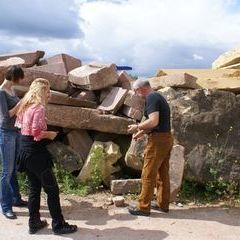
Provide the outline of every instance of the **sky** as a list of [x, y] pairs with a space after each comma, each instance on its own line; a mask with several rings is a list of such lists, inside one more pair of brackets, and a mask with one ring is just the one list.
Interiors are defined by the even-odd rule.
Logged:
[[236, 47], [240, 47], [240, 0], [107, 0], [23, 0], [19, 1], [9, 0], [0, 0], [0, 54], [16, 52], [44, 50], [46, 58], [61, 53], [65, 53], [80, 59], [85, 63], [96, 61], [131, 66], [135, 75], [149, 77], [155, 75], [157, 69], [166, 68], [210, 68], [213, 61], [221, 54]]

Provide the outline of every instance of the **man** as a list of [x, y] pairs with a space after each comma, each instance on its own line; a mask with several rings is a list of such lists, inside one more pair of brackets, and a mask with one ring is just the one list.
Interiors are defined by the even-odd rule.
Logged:
[[128, 131], [133, 134], [133, 139], [137, 139], [147, 132], [148, 135], [148, 141], [144, 153], [144, 162], [141, 179], [142, 181], [142, 187], [137, 207], [130, 207], [129, 212], [134, 215], [148, 216], [150, 215], [151, 203], [154, 193], [154, 188], [156, 185], [157, 191], [157, 202], [154, 208], [164, 212], [169, 212], [170, 191], [169, 168], [169, 160], [173, 142], [173, 138], [171, 134], [170, 117], [170, 109], [168, 104], [164, 97], [157, 92], [154, 92], [147, 80], [143, 79], [138, 79], [132, 84], [136, 94], [144, 97], [146, 100], [144, 114], [147, 119], [139, 124], [133, 124], [128, 126]]

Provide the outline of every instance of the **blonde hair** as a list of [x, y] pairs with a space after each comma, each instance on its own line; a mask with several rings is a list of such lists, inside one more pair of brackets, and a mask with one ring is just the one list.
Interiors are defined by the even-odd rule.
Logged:
[[22, 99], [20, 105], [18, 112], [18, 114], [25, 111], [30, 105], [35, 104], [40, 104], [45, 105], [46, 103], [46, 95], [48, 91], [50, 88], [50, 84], [48, 80], [43, 78], [37, 78], [32, 82], [28, 91]]

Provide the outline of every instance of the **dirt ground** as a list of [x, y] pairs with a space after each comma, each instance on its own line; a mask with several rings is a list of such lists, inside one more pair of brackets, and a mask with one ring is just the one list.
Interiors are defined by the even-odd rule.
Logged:
[[[143, 239], [150, 240], [205, 240], [236, 240], [240, 239], [240, 208], [206, 207], [188, 206], [178, 207], [172, 204], [169, 213], [162, 213], [152, 210], [150, 217], [133, 216], [128, 213], [127, 209], [127, 205], [137, 203], [132, 200], [126, 200], [126, 207], [116, 207], [113, 205], [109, 205], [109, 199], [111, 196], [107, 193], [101, 193], [85, 197], [81, 197], [69, 195], [67, 196], [61, 196], [61, 202], [65, 218], [71, 223], [77, 224], [79, 228], [78, 232], [69, 235], [59, 236], [53, 235], [50, 226], [40, 231], [34, 235], [29, 235], [27, 226], [28, 218], [28, 212], [26, 208], [13, 208], [18, 217], [16, 220], [8, 220], [0, 213], [0, 240], [22, 240], [35, 239], [37, 240], [47, 239], [92, 240], [126, 240], [135, 239], [139, 240]], [[48, 223], [51, 223], [46, 203], [44, 195], [41, 204], [41, 217], [47, 219]]]

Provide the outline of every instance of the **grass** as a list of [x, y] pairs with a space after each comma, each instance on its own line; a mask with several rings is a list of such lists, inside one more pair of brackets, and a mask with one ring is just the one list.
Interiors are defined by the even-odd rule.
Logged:
[[197, 204], [203, 204], [216, 203], [220, 202], [225, 203], [226, 206], [236, 207], [240, 207], [240, 189], [238, 183], [237, 185], [229, 183], [224, 184], [224, 188], [220, 188], [219, 185], [215, 185], [218, 187], [208, 187], [211, 185], [211, 181], [206, 184], [200, 184], [196, 182], [192, 181], [184, 180], [182, 184], [181, 190], [178, 195], [177, 200], [178, 201], [184, 203], [188, 203], [193, 202]]

